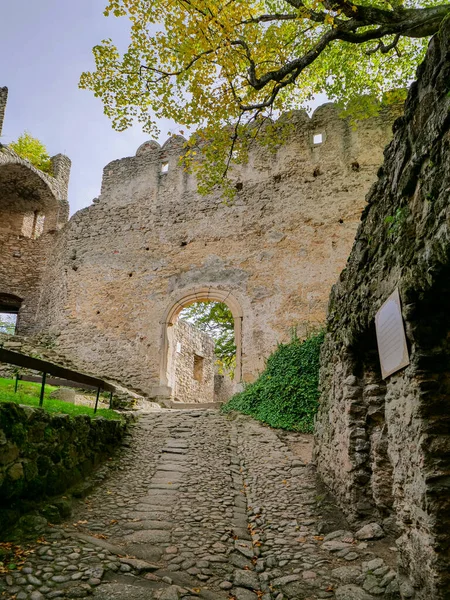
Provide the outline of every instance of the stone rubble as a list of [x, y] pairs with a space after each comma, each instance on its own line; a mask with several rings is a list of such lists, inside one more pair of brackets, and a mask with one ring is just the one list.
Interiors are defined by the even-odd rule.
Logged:
[[[372, 540], [383, 534], [378, 524], [369, 523], [364, 532], [353, 533], [317, 483], [314, 468], [300, 459], [276, 431], [245, 417], [227, 418], [212, 410], [196, 411], [164, 411], [144, 415], [132, 429], [118, 455], [96, 473], [97, 485], [91, 494], [77, 502], [71, 519], [62, 524], [47, 527], [20, 570], [12, 570], [0, 580], [0, 598], [20, 600], [44, 600], [56, 598], [83, 598], [91, 595], [99, 600], [173, 600], [201, 598], [213, 600], [312, 600], [329, 598], [339, 600], [400, 599], [399, 586], [394, 566], [396, 557], [393, 539]], [[412, 597], [406, 587], [402, 592], [404, 598]]]

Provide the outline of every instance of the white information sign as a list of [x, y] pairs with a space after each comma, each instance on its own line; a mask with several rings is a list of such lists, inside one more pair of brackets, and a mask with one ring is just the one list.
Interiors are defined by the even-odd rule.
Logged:
[[398, 289], [396, 289], [378, 311], [375, 317], [376, 332], [382, 375], [383, 379], [409, 364], [409, 357], [401, 310], [401, 304]]

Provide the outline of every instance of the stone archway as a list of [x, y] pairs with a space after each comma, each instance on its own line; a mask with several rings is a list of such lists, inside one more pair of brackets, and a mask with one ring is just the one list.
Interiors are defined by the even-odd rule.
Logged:
[[175, 323], [180, 312], [187, 306], [196, 302], [209, 301], [223, 302], [227, 305], [233, 315], [236, 349], [236, 359], [235, 378], [237, 382], [241, 382], [242, 378], [242, 334], [243, 312], [240, 303], [230, 292], [209, 287], [199, 287], [184, 293], [176, 302], [172, 304], [166, 312], [161, 323], [160, 380], [160, 386], [159, 393], [154, 395], [170, 395], [171, 391], [168, 385], [168, 380], [167, 376], [169, 345], [168, 327]]

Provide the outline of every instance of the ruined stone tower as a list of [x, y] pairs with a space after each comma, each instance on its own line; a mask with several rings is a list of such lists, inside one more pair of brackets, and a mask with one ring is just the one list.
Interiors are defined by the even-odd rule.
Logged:
[[[47, 258], [52, 252], [54, 236], [67, 222], [69, 210], [67, 197], [71, 160], [60, 154], [52, 158], [52, 175], [42, 172], [5, 145], [0, 146], [0, 310], [6, 311], [13, 310], [19, 313], [19, 328], [22, 333], [35, 332], [36, 325], [35, 320], [39, 305], [41, 292], [41, 279], [47, 263]], [[0, 88], [0, 133], [2, 126], [8, 92], [8, 88]]]

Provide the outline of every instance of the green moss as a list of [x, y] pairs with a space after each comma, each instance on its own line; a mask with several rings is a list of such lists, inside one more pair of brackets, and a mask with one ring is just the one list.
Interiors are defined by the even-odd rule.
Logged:
[[11, 437], [16, 444], [20, 446], [24, 443], [27, 437], [27, 432], [23, 424], [21, 423], [16, 423], [12, 426], [11, 431]]
[[44, 431], [44, 439], [47, 441], [51, 441], [56, 438], [53, 428], [49, 426], [47, 426]]

